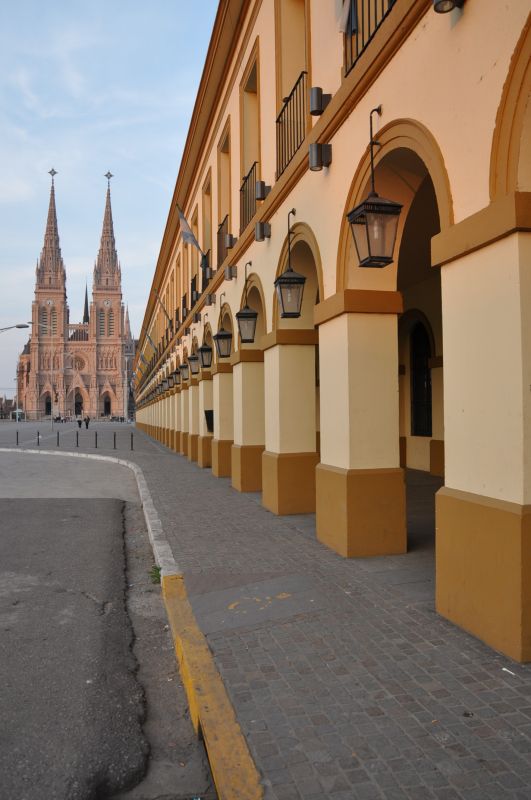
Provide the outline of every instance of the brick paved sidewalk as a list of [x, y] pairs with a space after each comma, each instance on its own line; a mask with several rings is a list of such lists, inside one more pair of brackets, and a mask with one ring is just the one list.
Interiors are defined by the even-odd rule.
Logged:
[[228, 480], [218, 479], [135, 430], [135, 452], [118, 454], [137, 462], [143, 470], [176, 559], [184, 573], [192, 606], [208, 641], [265, 784], [265, 798], [317, 800], [457, 798], [484, 800], [503, 798], [531, 799], [531, 668], [517, 664], [496, 653], [435, 614], [433, 600], [433, 480], [419, 472], [409, 475], [410, 554], [359, 560], [344, 560], [316, 542], [312, 516], [276, 517], [261, 507], [258, 496], [234, 492]]

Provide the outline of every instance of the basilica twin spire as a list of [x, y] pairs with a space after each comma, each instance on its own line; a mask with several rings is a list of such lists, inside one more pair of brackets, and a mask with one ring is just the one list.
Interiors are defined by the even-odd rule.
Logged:
[[[37, 266], [37, 283], [51, 288], [65, 287], [66, 275], [60, 247], [56, 208], [54, 178], [57, 173], [53, 168], [50, 172], [52, 179], [48, 212], [43, 248]], [[116, 288], [120, 286], [121, 272], [116, 249], [113, 224], [110, 189], [110, 179], [112, 175], [109, 171], [105, 176], [108, 182], [105, 209], [99, 249], [93, 272], [94, 287], [103, 286]], [[85, 305], [85, 313], [88, 313], [88, 295], [86, 290]]]

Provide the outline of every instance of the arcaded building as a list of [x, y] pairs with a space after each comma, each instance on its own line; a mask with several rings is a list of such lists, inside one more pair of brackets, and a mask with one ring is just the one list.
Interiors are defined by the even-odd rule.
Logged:
[[217, 476], [230, 476], [235, 491], [261, 492], [263, 505], [276, 514], [315, 513], [318, 540], [347, 558], [407, 553], [405, 470], [421, 470], [445, 481], [436, 496], [436, 611], [521, 662], [531, 660], [531, 37], [528, 0], [349, 0], [221, 0], [145, 313], [136, 365], [137, 420], [143, 429]]
[[115, 244], [110, 189], [108, 184], [100, 246], [93, 272], [92, 301], [89, 306], [87, 289], [85, 293], [84, 313], [82, 323], [70, 323], [66, 289], [66, 272], [60, 248], [55, 197], [54, 173], [52, 169], [52, 181], [43, 249], [37, 264], [34, 299], [31, 312], [32, 330], [30, 338], [19, 358], [17, 373], [18, 402], [27, 419], [40, 419], [44, 417], [70, 417], [81, 415], [93, 418], [110, 417], [127, 417], [135, 344], [131, 334], [128, 313], [122, 302], [121, 271]]

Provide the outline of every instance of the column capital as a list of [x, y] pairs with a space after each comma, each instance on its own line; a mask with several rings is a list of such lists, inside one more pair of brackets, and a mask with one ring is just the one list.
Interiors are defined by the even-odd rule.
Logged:
[[310, 329], [287, 329], [279, 328], [262, 337], [260, 342], [262, 351], [264, 351], [278, 345], [314, 345], [318, 344], [318, 332], [314, 328]]
[[314, 325], [320, 325], [338, 316], [348, 313], [381, 314], [401, 314], [403, 310], [403, 301], [401, 292], [396, 291], [370, 290], [344, 289], [327, 298], [314, 307]]

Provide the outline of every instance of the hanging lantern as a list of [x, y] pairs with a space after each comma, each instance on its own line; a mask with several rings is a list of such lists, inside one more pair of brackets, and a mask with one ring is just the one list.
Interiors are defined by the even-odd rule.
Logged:
[[186, 381], [189, 379], [189, 366], [188, 362], [183, 362], [181, 365], [180, 370], [182, 377], [183, 380]]
[[230, 357], [232, 340], [232, 333], [221, 327], [218, 332], [213, 337], [215, 344], [218, 358], [225, 358]]
[[247, 267], [253, 264], [251, 262], [247, 262], [245, 266], [245, 284], [244, 288], [245, 294], [245, 305], [240, 311], [236, 313], [236, 317], [240, 335], [241, 343], [254, 343], [258, 314], [255, 310], [249, 307], [247, 297], [247, 284], [248, 280], [247, 273]]
[[197, 354], [194, 353], [188, 356], [188, 361], [192, 375], [197, 375], [199, 372], [199, 358]]
[[291, 266], [291, 238], [290, 215], [295, 215], [295, 208], [288, 213], [288, 265], [285, 271], [276, 279], [274, 283], [276, 290], [282, 318], [300, 318], [304, 288], [306, 277], [294, 271]]
[[172, 372], [168, 377], [168, 385], [169, 389], [173, 389], [175, 384], [174, 379], [174, 375]]
[[176, 368], [173, 374], [175, 385], [175, 386], [179, 386], [181, 382], [181, 376], [179, 368]]
[[204, 369], [210, 369], [212, 364], [212, 349], [209, 345], [203, 344], [198, 350], [201, 368]]
[[371, 190], [366, 199], [346, 215], [348, 219], [359, 261], [361, 267], [381, 268], [392, 263], [400, 213], [402, 208], [402, 204], [380, 197], [375, 191], [374, 168], [374, 149], [375, 141], [373, 136], [372, 117], [373, 113], [381, 114], [381, 105], [370, 112], [370, 149], [371, 171]]

